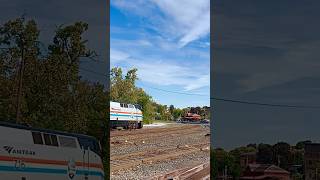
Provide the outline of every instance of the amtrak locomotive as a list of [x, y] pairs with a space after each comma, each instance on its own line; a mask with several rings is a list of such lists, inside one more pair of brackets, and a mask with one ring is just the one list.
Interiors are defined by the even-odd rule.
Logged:
[[0, 122], [0, 179], [7, 180], [90, 180], [104, 180], [104, 172], [102, 163], [100, 143], [92, 137], [84, 135], [67, 133], [63, 132], [50, 130], [33, 128], [25, 126]]
[[127, 129], [130, 128], [137, 128], [139, 129], [143, 127], [143, 117], [141, 109], [142, 108], [138, 105], [129, 104], [116, 102], [110, 102], [110, 126], [111, 128], [122, 127]]

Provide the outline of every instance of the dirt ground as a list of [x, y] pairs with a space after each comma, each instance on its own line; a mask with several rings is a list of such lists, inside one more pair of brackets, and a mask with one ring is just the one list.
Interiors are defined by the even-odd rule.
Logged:
[[111, 131], [110, 138], [111, 147], [110, 151], [111, 155], [111, 180], [140, 179], [159, 179], [157, 177], [181, 169], [190, 169], [203, 164], [207, 164], [210, 159], [210, 154], [209, 150], [210, 144], [209, 126], [194, 124], [177, 124], [173, 123], [162, 126], [151, 126], [129, 131], [130, 130], [117, 130]]

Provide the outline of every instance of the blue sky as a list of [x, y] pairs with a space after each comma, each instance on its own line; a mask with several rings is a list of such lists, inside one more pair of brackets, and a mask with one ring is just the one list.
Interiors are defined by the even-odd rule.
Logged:
[[[210, 76], [210, 15], [209, 0], [189, 1], [191, 0], [139, 0], [133, 1], [111, 0], [110, 19], [110, 63], [111, 67], [121, 67], [125, 71], [134, 67], [138, 69], [138, 79], [137, 86], [144, 88], [147, 93], [151, 95], [156, 102], [168, 105], [172, 104], [176, 107], [201, 106], [209, 106]], [[165, 92], [157, 89], [162, 89], [181, 93], [181, 94]], [[189, 95], [185, 94], [200, 94], [203, 96]]]

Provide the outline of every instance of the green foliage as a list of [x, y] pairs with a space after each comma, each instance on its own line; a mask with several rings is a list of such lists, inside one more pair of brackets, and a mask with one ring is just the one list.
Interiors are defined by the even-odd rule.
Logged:
[[125, 77], [123, 77], [122, 70], [123, 69], [119, 68], [116, 67], [111, 69], [111, 73], [110, 77], [111, 83], [111, 90], [110, 95], [111, 101], [114, 101], [128, 103], [133, 103], [131, 104], [137, 103], [138, 99], [138, 90], [135, 86], [135, 83], [137, 79], [138, 79], [136, 74], [137, 70], [135, 68], [128, 71]]
[[303, 180], [304, 178], [303, 179], [303, 174], [298, 173], [293, 175], [292, 176], [292, 180]]
[[[172, 114], [169, 112], [171, 112], [169, 107], [169, 110], [167, 106], [167, 105], [156, 104], [158, 105], [156, 105], [157, 113], [159, 116], [159, 120], [163, 120], [167, 121], [172, 120]], [[171, 108], [174, 108], [173, 105]], [[174, 111], [174, 110], [175, 109], [171, 110]]]
[[300, 141], [296, 144], [295, 148], [298, 149], [304, 149], [305, 144], [312, 143], [312, 141], [308, 140], [304, 141]]
[[216, 179], [218, 175], [218, 164], [216, 155], [215, 151], [211, 146], [210, 153], [210, 176], [214, 179]]
[[179, 118], [183, 115], [183, 110], [179, 109], [174, 109], [173, 111], [173, 115], [172, 113], [174, 119], [178, 119]]
[[173, 114], [174, 108], [175, 110], [174, 105], [170, 105], [169, 108], [170, 114]]
[[234, 180], [235, 179], [239, 179], [241, 172], [240, 165], [241, 164], [237, 163], [235, 156], [232, 153], [225, 151], [222, 149], [213, 149], [215, 150], [211, 150], [211, 158], [214, 157], [211, 160], [211, 165], [213, 165], [213, 167], [211, 167], [211, 171], [215, 177], [219, 174], [224, 174], [221, 172], [225, 172], [225, 170], [227, 170], [227, 174], [232, 176]]
[[290, 168], [289, 167], [291, 161], [292, 163], [291, 148], [290, 144], [283, 142], [279, 142], [274, 145], [273, 146], [273, 163], [277, 164], [278, 165], [282, 168], [286, 169]]
[[274, 158], [273, 157], [273, 150], [271, 145], [267, 144], [262, 144], [262, 143], [258, 145], [257, 162], [263, 164], [270, 164], [272, 163]]
[[138, 88], [137, 91], [138, 96], [137, 100], [137, 104], [141, 105], [142, 108], [143, 116], [144, 123], [150, 124], [155, 118], [155, 107], [153, 105], [152, 99], [142, 88]]
[[155, 118], [155, 110], [154, 103], [151, 96], [150, 96], [141, 88], [136, 87], [135, 83], [138, 79], [137, 74], [137, 69], [135, 68], [131, 69], [127, 72], [125, 76], [123, 76], [123, 73], [121, 68], [115, 67], [111, 69], [110, 75], [111, 85], [110, 100], [112, 101], [128, 103], [135, 104], [139, 104], [142, 108], [143, 115], [143, 119], [144, 123], [148, 124], [152, 122]]
[[253, 147], [240, 147], [236, 148], [230, 151], [229, 153], [235, 158], [235, 162], [238, 164], [240, 164], [240, 155], [244, 153], [255, 152], [256, 152], [256, 149]]
[[[32, 81], [32, 73], [36, 67], [36, 63], [38, 59], [39, 52], [38, 41], [39, 35], [39, 31], [36, 24], [34, 20], [26, 21], [22, 18], [17, 18], [19, 19], [11, 20], [5, 23], [0, 28], [0, 45], [1, 49], [0, 54], [0, 69], [1, 72], [0, 77], [1, 89], [0, 114], [2, 118], [11, 121], [15, 121], [16, 105], [13, 103], [17, 101], [17, 91], [19, 84], [17, 80], [19, 75], [23, 72], [25, 72], [22, 81], [27, 83]], [[28, 109], [26, 100], [22, 99], [20, 104], [22, 113], [25, 113]], [[21, 92], [22, 96], [25, 94], [28, 89], [24, 88]], [[22, 66], [24, 64], [24, 68], [19, 69], [18, 67]]]

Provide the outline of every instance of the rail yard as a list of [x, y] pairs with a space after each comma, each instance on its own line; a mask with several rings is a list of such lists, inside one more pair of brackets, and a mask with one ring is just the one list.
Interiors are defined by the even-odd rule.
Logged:
[[112, 130], [110, 136], [110, 143], [111, 147], [110, 152], [111, 158], [110, 162], [111, 168], [111, 179], [117, 180], [130, 179], [153, 179], [157, 180], [164, 179], [209, 179], [209, 166], [210, 154], [209, 149], [210, 145], [209, 126], [198, 124], [183, 124], [174, 123], [156, 127], [145, 127], [141, 129], [125, 130]]

